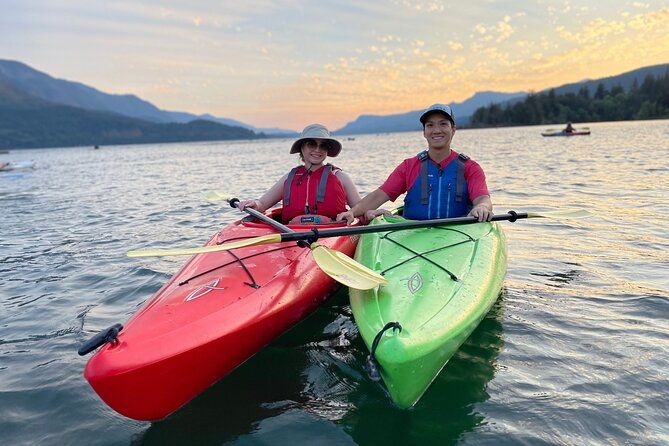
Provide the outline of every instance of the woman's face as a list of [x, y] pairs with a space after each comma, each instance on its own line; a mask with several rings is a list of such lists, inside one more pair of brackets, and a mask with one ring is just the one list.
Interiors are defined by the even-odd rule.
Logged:
[[302, 145], [301, 150], [302, 156], [305, 162], [314, 165], [322, 164], [327, 156], [328, 150], [331, 144], [326, 140], [315, 138], [306, 140]]

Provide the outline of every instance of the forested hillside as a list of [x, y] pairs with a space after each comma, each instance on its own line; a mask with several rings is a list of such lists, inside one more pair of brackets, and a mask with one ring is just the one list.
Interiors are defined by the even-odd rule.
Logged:
[[647, 75], [641, 84], [635, 81], [627, 92], [622, 86], [614, 86], [609, 90], [601, 82], [592, 96], [587, 88], [583, 87], [578, 92], [559, 95], [553, 90], [540, 94], [529, 94], [524, 100], [503, 107], [496, 104], [479, 108], [475, 111], [470, 120], [471, 127], [547, 124], [569, 122], [589, 122], [669, 118], [669, 71], [660, 76]]

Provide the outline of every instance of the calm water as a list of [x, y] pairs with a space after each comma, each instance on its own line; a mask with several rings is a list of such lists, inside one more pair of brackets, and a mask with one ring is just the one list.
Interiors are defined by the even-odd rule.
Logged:
[[[100, 329], [125, 320], [186, 261], [182, 258], [129, 259], [123, 254], [131, 248], [201, 245], [218, 228], [238, 217], [237, 211], [205, 202], [201, 194], [210, 189], [224, 190], [242, 197], [255, 197], [295, 163], [288, 140], [15, 151], [0, 157], [0, 161], [35, 160], [36, 171], [0, 173], [0, 436], [2, 444], [240, 444], [484, 444], [669, 444], [669, 133], [669, 121], [591, 124], [591, 137], [541, 138], [539, 127], [459, 131], [453, 145], [484, 165], [497, 211], [584, 207], [597, 216], [577, 222], [535, 220], [504, 224], [508, 239], [509, 271], [498, 303], [412, 411], [395, 409], [381, 386], [368, 380], [361, 368], [367, 352], [353, 322], [345, 290], [341, 290], [316, 312], [170, 418], [153, 424], [125, 419], [104, 405], [81, 376], [86, 361], [75, 353], [81, 343]], [[420, 133], [360, 136], [348, 142], [335, 163], [349, 172], [364, 194], [379, 185], [396, 164], [423, 146]]]

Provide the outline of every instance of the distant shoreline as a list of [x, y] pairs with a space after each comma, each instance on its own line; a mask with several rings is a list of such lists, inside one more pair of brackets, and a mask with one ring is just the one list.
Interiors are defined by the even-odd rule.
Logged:
[[[225, 139], [217, 140], [201, 140], [167, 141], [145, 142], [97, 145], [100, 150], [123, 146], [162, 145], [168, 145], [186, 143], [220, 143], [251, 142], [262, 140], [291, 139], [297, 138], [297, 136], [279, 135], [272, 135], [256, 138]], [[555, 127], [564, 126], [564, 122], [559, 123], [529, 124], [501, 125], [497, 126], [458, 127], [458, 131], [529, 127], [535, 127], [539, 129], [545, 128], [551, 126]], [[59, 149], [82, 148], [88, 147], [93, 151], [96, 145], [92, 144], [83, 144], [79, 145], [18, 148], [0, 149], [0, 154], [10, 154], [10, 152], [15, 152], [29, 150]], [[652, 118], [654, 119], [632, 120], [596, 121], [575, 122], [571, 123], [576, 127], [586, 125], [601, 124], [621, 122], [652, 122], [656, 121], [669, 120], [669, 118]], [[420, 129], [416, 130], [401, 130], [390, 132], [379, 132], [338, 134], [334, 136], [344, 138], [348, 136], [383, 135], [397, 133], [421, 133]], [[540, 135], [540, 130], [536, 133]]]

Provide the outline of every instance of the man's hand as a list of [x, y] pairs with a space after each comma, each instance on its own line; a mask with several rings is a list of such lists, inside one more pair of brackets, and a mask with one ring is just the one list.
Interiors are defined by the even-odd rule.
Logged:
[[474, 206], [468, 215], [472, 216], [477, 218], [479, 222], [490, 221], [494, 214], [487, 205], [483, 204], [478, 205]]
[[374, 209], [376, 210], [371, 210], [367, 211], [364, 215], [365, 218], [368, 222], [372, 220], [376, 217], [380, 215], [386, 215], [391, 216], [392, 214], [391, 212], [385, 209]]

